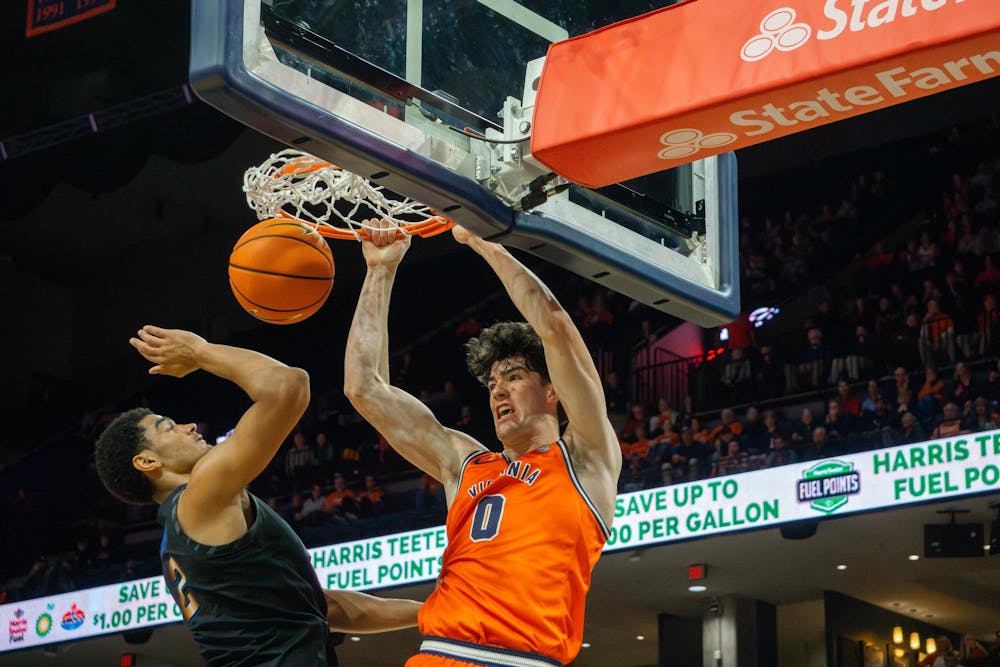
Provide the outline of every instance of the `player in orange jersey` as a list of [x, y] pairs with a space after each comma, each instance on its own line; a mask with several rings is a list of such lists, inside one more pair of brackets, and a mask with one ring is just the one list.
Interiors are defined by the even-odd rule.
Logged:
[[[610, 531], [622, 458], [614, 431], [608, 419], [601, 382], [588, 350], [569, 315], [540, 280], [498, 244], [486, 242], [457, 226], [453, 237], [481, 255], [498, 276], [527, 323], [506, 322], [492, 326], [466, 345], [469, 369], [487, 388], [496, 431], [504, 450], [496, 454], [462, 432], [443, 427], [423, 403], [389, 383], [387, 318], [390, 294], [397, 267], [411, 240], [384, 226], [362, 243], [367, 273], [347, 343], [344, 391], [358, 411], [408, 460], [443, 483], [449, 508], [446, 526], [448, 541], [436, 589], [425, 603], [418, 619], [424, 639], [419, 654], [410, 658], [406, 667], [533, 666], [565, 665], [577, 655], [582, 641], [585, 597], [594, 566]], [[569, 423], [560, 438], [558, 405], [563, 407]]]

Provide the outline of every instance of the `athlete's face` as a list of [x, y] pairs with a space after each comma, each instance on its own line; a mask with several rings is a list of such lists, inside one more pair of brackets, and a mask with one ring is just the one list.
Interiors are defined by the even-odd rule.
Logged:
[[547, 417], [557, 415], [557, 398], [550, 383], [544, 383], [539, 373], [528, 369], [522, 357], [512, 357], [494, 362], [487, 383], [490, 396], [490, 405], [498, 438], [502, 443], [527, 432], [534, 426], [538, 425]]
[[149, 447], [159, 459], [163, 467], [176, 472], [189, 473], [199, 459], [212, 448], [197, 431], [197, 425], [193, 423], [185, 424], [178, 424], [168, 417], [152, 414], [143, 418], [140, 423], [144, 430], [147, 441], [153, 446]]

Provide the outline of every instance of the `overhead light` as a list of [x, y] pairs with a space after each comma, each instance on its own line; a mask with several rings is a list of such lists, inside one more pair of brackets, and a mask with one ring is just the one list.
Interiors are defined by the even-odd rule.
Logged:
[[591, 646], [591, 644], [587, 642], [585, 642], [581, 644], [582, 648], [590, 648]]
[[645, 639], [644, 635], [637, 635], [636, 638], [637, 640], [642, 641]]
[[845, 564], [838, 564], [836, 567], [837, 570], [842, 571], [847, 569], [847, 565]]
[[915, 631], [910, 634], [910, 648], [914, 650], [920, 650], [921, 646], [920, 636], [918, 632]]
[[900, 626], [894, 626], [892, 633], [892, 639], [893, 643], [898, 645], [903, 643], [904, 637], [903, 628]]
[[703, 585], [692, 585], [687, 588], [691, 592], [703, 592], [707, 590], [707, 587]]
[[928, 654], [935, 653], [937, 650], [936, 642], [934, 637], [927, 637], [926, 642], [926, 653]]
[[911, 561], [915, 561], [919, 560], [919, 555], [915, 554], [912, 554], [908, 556], [908, 559]]
[[352, 636], [350, 637], [351, 641], [358, 642], [362, 639], [361, 638], [357, 636]]

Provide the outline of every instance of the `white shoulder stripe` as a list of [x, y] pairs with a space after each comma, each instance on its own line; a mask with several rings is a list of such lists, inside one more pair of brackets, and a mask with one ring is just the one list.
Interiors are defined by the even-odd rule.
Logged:
[[579, 493], [593, 514], [605, 536], [605, 539], [610, 539], [611, 532], [594, 504], [580, 482], [575, 470], [569, 450], [564, 441], [560, 438], [557, 442], [562, 452], [571, 480]]

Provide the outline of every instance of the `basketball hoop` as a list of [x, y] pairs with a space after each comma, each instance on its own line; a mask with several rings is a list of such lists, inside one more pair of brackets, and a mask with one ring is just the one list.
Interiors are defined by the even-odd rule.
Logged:
[[271, 155], [260, 167], [251, 167], [245, 171], [243, 188], [248, 204], [260, 220], [282, 217], [313, 225], [322, 236], [336, 239], [359, 240], [367, 237], [367, 230], [373, 228], [364, 221], [372, 218], [385, 219], [401, 233], [427, 238], [444, 232], [456, 224], [429, 207], [407, 198], [400, 199], [387, 195], [385, 189], [360, 176], [301, 151], [287, 149]]

